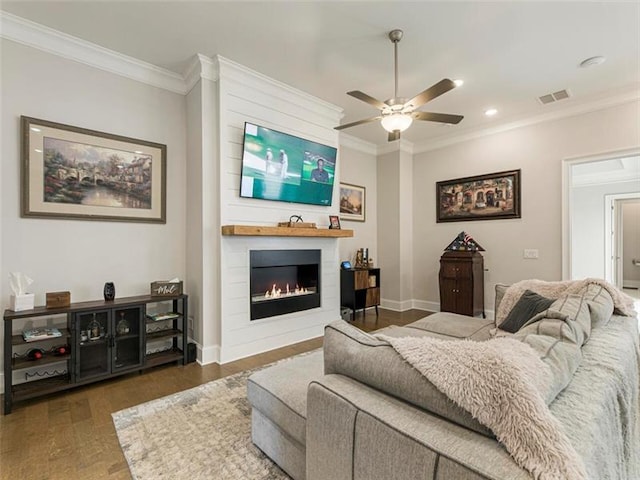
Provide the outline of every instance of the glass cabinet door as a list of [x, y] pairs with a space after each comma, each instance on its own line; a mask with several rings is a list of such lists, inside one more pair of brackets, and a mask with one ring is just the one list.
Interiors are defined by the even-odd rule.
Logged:
[[110, 314], [109, 310], [101, 311], [81, 313], [75, 315], [74, 320], [75, 324], [76, 362], [75, 372], [77, 381], [96, 376], [106, 375], [110, 373], [109, 337], [110, 333]]
[[115, 309], [113, 321], [114, 327], [113, 334], [112, 367], [112, 371], [116, 371], [142, 365], [143, 352], [142, 345], [142, 336], [141, 327], [143, 316], [143, 312], [141, 307], [124, 307], [119, 309]]

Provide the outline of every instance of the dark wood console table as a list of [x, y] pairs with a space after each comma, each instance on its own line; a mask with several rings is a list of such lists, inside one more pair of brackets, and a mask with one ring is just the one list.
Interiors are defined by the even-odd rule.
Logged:
[[[188, 313], [188, 295], [169, 297], [140, 296], [115, 299], [111, 301], [94, 301], [75, 303], [63, 308], [49, 308], [41, 307], [19, 312], [8, 310], [4, 311], [4, 414], [10, 414], [14, 402], [37, 397], [164, 364], [174, 362], [186, 363]], [[40, 338], [27, 342], [22, 335], [26, 324], [30, 330], [39, 326], [57, 330], [61, 335]], [[27, 354], [31, 349], [38, 349], [42, 358], [30, 359]], [[65, 346], [64, 353], [55, 350], [59, 346]]]

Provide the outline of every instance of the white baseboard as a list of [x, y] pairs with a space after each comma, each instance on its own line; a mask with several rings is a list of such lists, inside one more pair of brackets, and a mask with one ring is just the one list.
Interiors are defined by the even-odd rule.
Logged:
[[438, 302], [434, 302], [414, 299], [413, 302], [413, 308], [415, 309], [427, 311], [432, 312], [440, 312], [440, 305]]
[[196, 343], [197, 347], [197, 361], [199, 365], [205, 365], [213, 363], [220, 363], [220, 346], [216, 345], [208, 347], [203, 348], [200, 344]]
[[381, 299], [380, 306], [386, 309], [399, 312], [410, 310], [412, 307], [413, 300], [406, 300], [401, 302], [387, 299]]

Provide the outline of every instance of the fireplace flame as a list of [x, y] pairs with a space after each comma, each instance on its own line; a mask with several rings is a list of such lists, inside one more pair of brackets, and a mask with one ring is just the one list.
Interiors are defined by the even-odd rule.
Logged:
[[269, 299], [280, 298], [286, 296], [303, 295], [311, 293], [307, 288], [296, 286], [294, 290], [291, 290], [289, 285], [287, 282], [285, 292], [283, 293], [281, 288], [278, 288], [276, 284], [274, 283], [271, 290], [266, 290], [264, 297], [265, 299]]

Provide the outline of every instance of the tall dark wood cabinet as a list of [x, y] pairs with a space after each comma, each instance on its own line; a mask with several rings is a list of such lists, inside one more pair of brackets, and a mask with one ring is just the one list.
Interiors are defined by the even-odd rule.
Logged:
[[375, 307], [376, 311], [376, 315], [378, 315], [378, 305], [380, 305], [380, 268], [370, 268], [366, 269], [341, 269], [341, 306], [349, 308], [353, 311], [353, 318], [355, 319], [356, 310], [363, 309], [370, 307]]
[[439, 281], [440, 291], [440, 311], [472, 316], [481, 315], [485, 318], [484, 303], [484, 276], [483, 257], [479, 252], [457, 251], [447, 251], [441, 256], [440, 263]]

